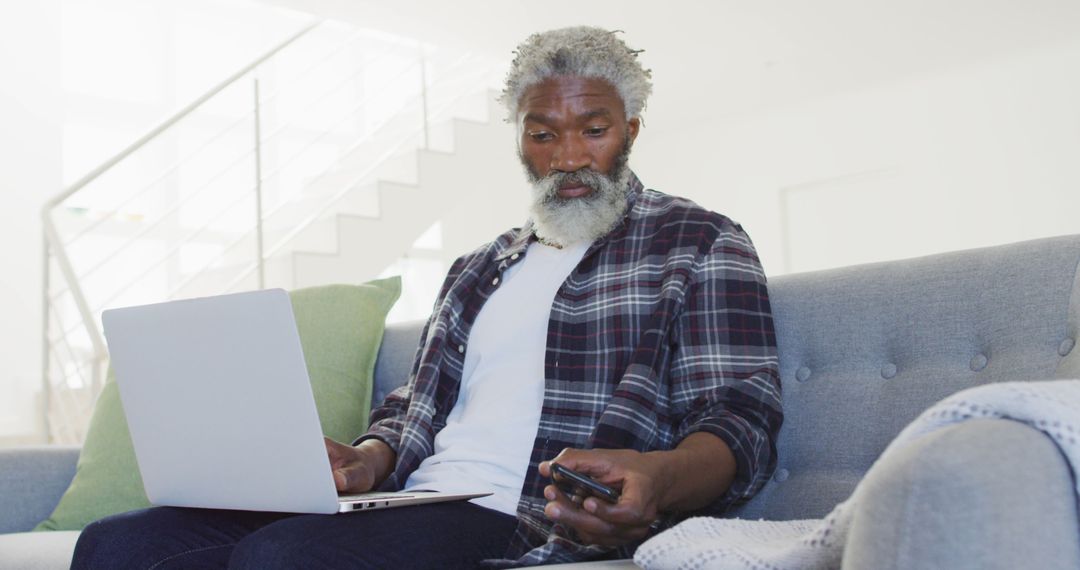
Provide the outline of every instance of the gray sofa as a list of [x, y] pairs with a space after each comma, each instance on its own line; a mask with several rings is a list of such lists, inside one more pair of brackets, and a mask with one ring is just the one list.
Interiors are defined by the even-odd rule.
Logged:
[[[734, 516], [778, 520], [821, 517], [849, 494], [887, 444], [919, 412], [949, 394], [981, 384], [1013, 380], [1080, 378], [1080, 349], [1073, 349], [1080, 334], [1080, 236], [1066, 236], [981, 249], [774, 278], [770, 286], [779, 343], [786, 418], [779, 440], [779, 464], [774, 477], [754, 500], [738, 509]], [[979, 420], [953, 427], [919, 443], [910, 453], [874, 471], [875, 500], [861, 503], [844, 556], [844, 568], [1080, 568], [1080, 537], [1072, 472], [1048, 437], [1020, 424], [1001, 420]], [[48, 447], [0, 450], [0, 533], [21, 533], [0, 535], [0, 567], [65, 568], [76, 533], [23, 533], [48, 515], [73, 475], [78, 449]], [[407, 376], [420, 325], [389, 326], [377, 364], [375, 402]], [[626, 562], [598, 566], [633, 566]]]

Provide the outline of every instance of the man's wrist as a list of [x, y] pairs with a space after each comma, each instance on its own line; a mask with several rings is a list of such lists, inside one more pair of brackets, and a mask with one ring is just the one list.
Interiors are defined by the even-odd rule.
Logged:
[[396, 461], [396, 454], [390, 446], [378, 438], [369, 438], [354, 446], [362, 460], [372, 471], [374, 482], [373, 487], [378, 487], [390, 474]]
[[657, 508], [658, 512], [666, 514], [675, 511], [675, 505], [679, 503], [678, 492], [681, 486], [681, 463], [678, 449], [663, 451], [653, 451], [642, 454], [646, 461], [651, 465], [650, 470], [652, 475]]
[[646, 454], [655, 465], [653, 472], [657, 474], [654, 481], [658, 510], [663, 513], [686, 512], [702, 508], [723, 495], [731, 484], [735, 471], [734, 457], [728, 447], [718, 436], [705, 432], [697, 432], [688, 436], [673, 450], [650, 452]]

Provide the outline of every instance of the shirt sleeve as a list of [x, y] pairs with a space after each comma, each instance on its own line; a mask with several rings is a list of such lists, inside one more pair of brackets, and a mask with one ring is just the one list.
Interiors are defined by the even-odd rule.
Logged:
[[[404, 419], [411, 400], [414, 375], [411, 375], [409, 381], [404, 385], [400, 386], [389, 393], [383, 402], [373, 409], [369, 417], [369, 427], [365, 434], [355, 439], [351, 445], [355, 446], [368, 439], [377, 439], [383, 441], [397, 454], [400, 446], [401, 436], [404, 426]], [[424, 334], [422, 338], [426, 337], [427, 326], [425, 326]]]
[[421, 357], [426, 341], [433, 317], [425, 324], [420, 337], [420, 341], [412, 371], [407, 382], [388, 393], [384, 400], [372, 409], [369, 418], [369, 426], [367, 431], [351, 443], [355, 446], [368, 439], [378, 439], [387, 444], [398, 455], [404, 424], [404, 420], [412, 398], [413, 387], [416, 375], [417, 363]]
[[734, 454], [737, 466], [736, 477], [728, 491], [706, 510], [717, 514], [751, 498], [772, 474], [777, 462], [776, 437], [783, 419], [776, 339], [764, 272], [753, 244], [742, 228], [729, 222], [697, 265], [689, 283], [682, 310], [674, 324], [675, 348], [670, 369], [672, 403], [676, 414], [676, 442], [695, 432], [708, 432], [722, 439]]
[[368, 430], [351, 443], [355, 446], [368, 439], [377, 439], [383, 441], [397, 454], [400, 450], [401, 436], [405, 426], [405, 418], [412, 400], [413, 389], [420, 364], [430, 340], [429, 335], [439, 314], [438, 308], [443, 304], [451, 288], [458, 278], [465, 263], [465, 255], [454, 263], [445, 279], [434, 305], [434, 310], [422, 330], [419, 343], [409, 377], [406, 383], [390, 392], [382, 402], [377, 404], [370, 413]]

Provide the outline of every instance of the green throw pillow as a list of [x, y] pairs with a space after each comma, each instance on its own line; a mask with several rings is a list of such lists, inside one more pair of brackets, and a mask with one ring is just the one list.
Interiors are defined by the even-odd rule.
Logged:
[[[331, 285], [297, 290], [290, 293], [295, 316], [315, 399], [324, 433], [335, 440], [349, 442], [366, 429], [369, 415], [375, 361], [382, 338], [386, 315], [400, 294], [400, 277], [394, 277], [358, 285]], [[97, 402], [77, 465], [74, 479], [50, 517], [33, 530], [79, 530], [99, 518], [148, 506], [116, 384], [111, 374]]]

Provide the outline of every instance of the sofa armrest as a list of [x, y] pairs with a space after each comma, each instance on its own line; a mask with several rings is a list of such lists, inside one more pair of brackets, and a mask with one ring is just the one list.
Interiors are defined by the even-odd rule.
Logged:
[[1019, 422], [1000, 419], [972, 419], [930, 433], [878, 462], [861, 484], [867, 486], [853, 512], [853, 522], [843, 556], [843, 568], [873, 568], [879, 570], [901, 570], [911, 568], [976, 568], [990, 570], [1019, 568], [1080, 569], [1080, 547], [1077, 505], [1070, 466], [1060, 449], [1045, 434]]
[[73, 479], [80, 448], [76, 446], [28, 446], [0, 449], [0, 533], [20, 532], [30, 530], [41, 521], [48, 517]]

